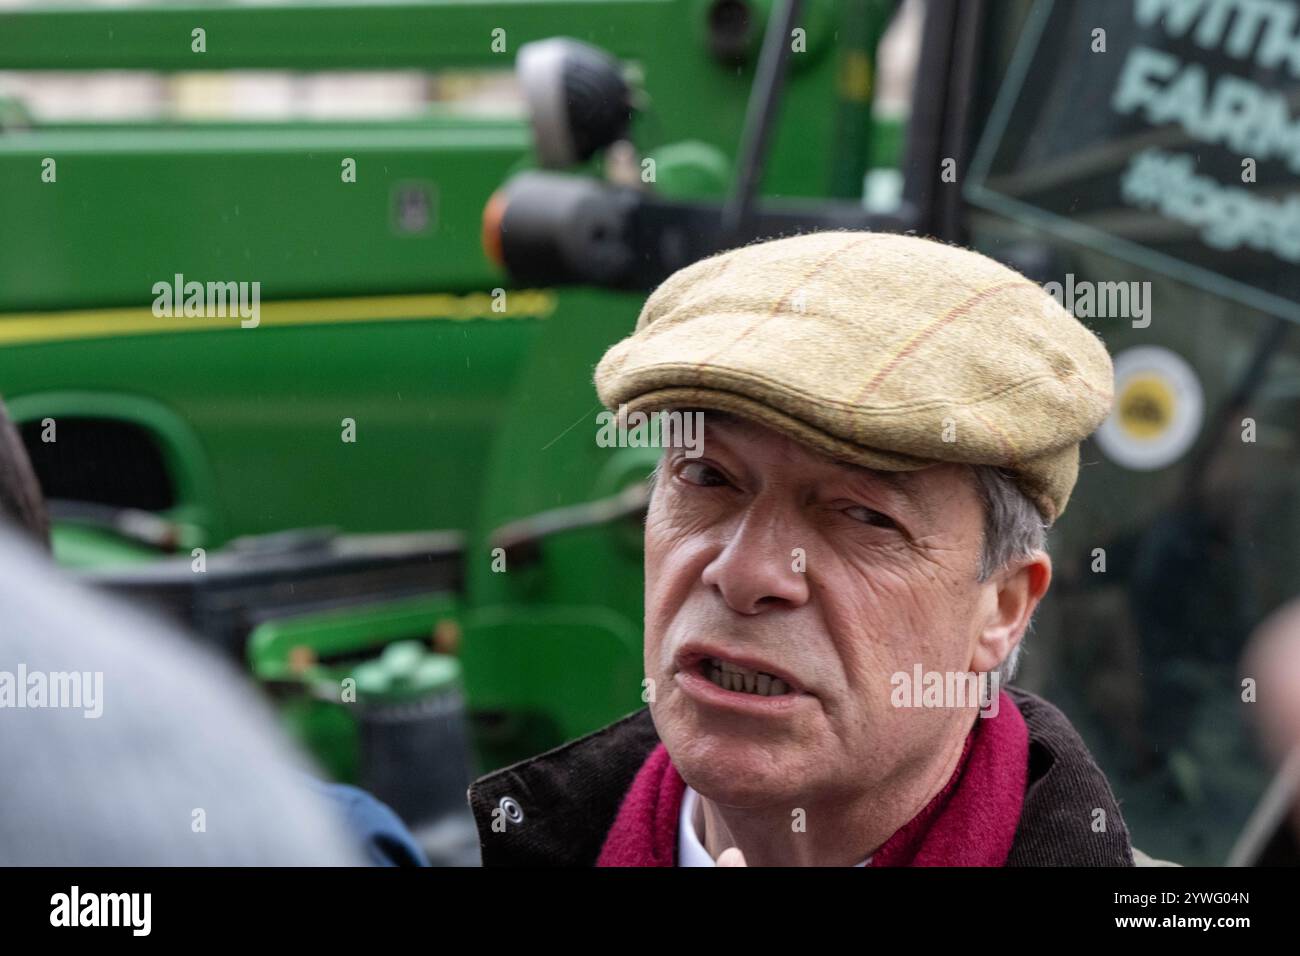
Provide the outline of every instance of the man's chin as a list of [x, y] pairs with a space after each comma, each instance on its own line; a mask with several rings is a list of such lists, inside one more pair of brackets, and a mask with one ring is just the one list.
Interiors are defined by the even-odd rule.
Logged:
[[716, 802], [733, 807], [759, 806], [794, 797], [803, 790], [806, 774], [798, 751], [784, 752], [790, 745], [776, 745], [770, 740], [757, 740], [738, 733], [675, 733], [670, 730], [663, 740], [675, 767], [689, 785]]
[[756, 808], [777, 805], [795, 807], [801, 804], [801, 775], [772, 769], [757, 773], [727, 764], [708, 761], [693, 761], [686, 759], [684, 767], [677, 767], [683, 779], [697, 791], [718, 805], [735, 808]]

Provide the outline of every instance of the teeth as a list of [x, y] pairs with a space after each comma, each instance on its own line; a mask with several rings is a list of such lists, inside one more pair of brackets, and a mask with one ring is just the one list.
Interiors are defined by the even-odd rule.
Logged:
[[755, 694], [761, 696], [780, 696], [789, 692], [789, 687], [784, 681], [765, 673], [745, 669], [725, 661], [709, 660], [707, 669], [710, 680], [723, 688], [737, 692]]

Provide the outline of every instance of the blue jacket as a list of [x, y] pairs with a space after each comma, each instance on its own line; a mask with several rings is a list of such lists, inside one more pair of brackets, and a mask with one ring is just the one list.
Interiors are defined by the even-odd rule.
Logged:
[[393, 810], [364, 790], [350, 785], [326, 782], [309, 777], [312, 788], [334, 806], [343, 818], [349, 832], [372, 866], [430, 866], [428, 859], [402, 821]]

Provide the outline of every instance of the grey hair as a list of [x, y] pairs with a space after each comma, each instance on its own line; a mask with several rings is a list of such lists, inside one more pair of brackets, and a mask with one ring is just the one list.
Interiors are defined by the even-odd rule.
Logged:
[[[982, 583], [1013, 561], [1046, 550], [1048, 526], [1039, 510], [1008, 473], [995, 466], [977, 465], [972, 467], [976, 487], [982, 500], [984, 511], [984, 534], [977, 580]], [[999, 677], [999, 685], [1012, 680], [1017, 672], [1022, 648], [1033, 623], [1031, 618], [1025, 634], [1008, 656], [995, 670]]]

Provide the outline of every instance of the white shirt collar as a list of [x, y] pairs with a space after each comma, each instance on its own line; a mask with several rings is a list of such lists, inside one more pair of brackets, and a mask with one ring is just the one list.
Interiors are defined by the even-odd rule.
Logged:
[[[700, 795], [689, 786], [685, 788], [679, 820], [678, 843], [678, 867], [711, 867], [717, 865], [702, 843], [695, 826], [694, 817]], [[855, 866], [864, 867], [871, 861], [869, 857]]]

